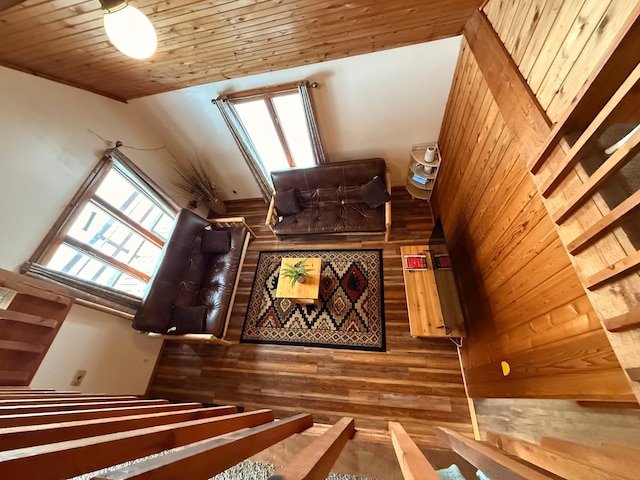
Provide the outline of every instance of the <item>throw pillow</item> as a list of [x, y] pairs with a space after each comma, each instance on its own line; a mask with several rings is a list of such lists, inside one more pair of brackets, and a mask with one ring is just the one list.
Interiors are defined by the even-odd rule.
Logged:
[[363, 199], [371, 208], [375, 208], [379, 207], [391, 199], [390, 195], [386, 189], [384, 183], [380, 177], [376, 176], [369, 182], [361, 186], [360, 193]]
[[204, 318], [206, 313], [206, 306], [202, 305], [196, 306], [185, 306], [173, 305], [170, 320], [169, 327], [167, 330], [167, 334], [174, 335], [178, 335], [190, 333], [201, 333], [203, 329]]
[[227, 230], [216, 230], [213, 229], [209, 230], [203, 230], [201, 237], [200, 253], [225, 253], [229, 252], [231, 244], [230, 232]]
[[278, 214], [283, 215], [290, 215], [298, 213], [301, 211], [297, 189], [293, 188], [288, 190], [281, 192], [276, 193], [275, 198], [275, 206]]

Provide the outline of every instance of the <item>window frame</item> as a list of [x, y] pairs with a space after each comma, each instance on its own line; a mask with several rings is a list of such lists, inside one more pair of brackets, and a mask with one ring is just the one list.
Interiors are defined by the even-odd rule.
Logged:
[[261, 158], [234, 104], [262, 99], [267, 99], [266, 104], [270, 114], [272, 122], [290, 168], [295, 168], [295, 162], [286, 140], [286, 136], [278, 120], [277, 111], [271, 99], [297, 92], [300, 96], [304, 112], [306, 129], [310, 143], [315, 165], [328, 163], [316, 118], [315, 110], [310, 94], [310, 88], [318, 88], [318, 83], [304, 80], [302, 81], [235, 92], [226, 93], [211, 101], [218, 107], [221, 114], [249, 167], [262, 193], [264, 199], [267, 203], [273, 194], [273, 185], [269, 174], [264, 162]]
[[128, 318], [134, 313], [141, 301], [141, 297], [110, 287], [101, 285], [57, 270], [49, 269], [46, 265], [53, 257], [60, 245], [65, 244], [82, 254], [93, 258], [120, 272], [142, 281], [148, 283], [150, 276], [84, 243], [69, 236], [69, 232], [86, 205], [92, 203], [119, 222], [161, 249], [165, 245], [163, 240], [98, 196], [97, 191], [109, 173], [115, 169], [134, 185], [137, 189], [166, 214], [174, 218], [180, 208], [158, 185], [145, 174], [125, 155], [116, 148], [106, 151], [39, 245], [29, 260], [21, 268], [22, 272], [36, 277], [40, 277], [63, 285], [71, 289], [76, 296], [77, 303], [119, 314]]

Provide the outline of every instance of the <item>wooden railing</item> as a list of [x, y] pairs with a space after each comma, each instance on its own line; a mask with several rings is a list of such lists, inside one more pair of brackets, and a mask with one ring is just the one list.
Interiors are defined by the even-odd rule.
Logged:
[[[566, 113], [554, 127], [528, 165], [540, 193], [587, 293], [605, 328], [612, 346], [632, 385], [636, 397], [640, 402], [640, 389], [635, 374], [640, 365], [637, 346], [640, 342], [640, 249], [640, 190], [638, 182], [640, 167], [640, 56], [637, 46], [640, 42], [640, 5], [634, 11], [607, 55], [592, 74]], [[619, 129], [616, 135], [607, 133]]]
[[[275, 421], [273, 411], [265, 409], [240, 413], [232, 406], [204, 407], [198, 403], [173, 404], [161, 399], [144, 400], [129, 396], [88, 395], [72, 391], [61, 392], [0, 386], [0, 478], [59, 479], [93, 473], [91, 478], [101, 480], [146, 479], [209, 478], [295, 434], [304, 432], [315, 425], [310, 414], [301, 414]], [[588, 447], [553, 438], [543, 438], [539, 446], [506, 435], [489, 433], [488, 442], [479, 442], [446, 428], [435, 427], [436, 432], [444, 444], [494, 480], [526, 479], [530, 480], [556, 478], [552, 474], [570, 478], [613, 478], [632, 479], [640, 468], [640, 452], [625, 447], [606, 445]], [[353, 418], [343, 418], [297, 453], [287, 458], [286, 464], [271, 476], [270, 480], [325, 479], [346, 445], [356, 432]], [[389, 435], [404, 479], [438, 480], [439, 474], [399, 423], [389, 422]], [[536, 470], [514, 456], [540, 467]]]
[[2, 269], [0, 269], [0, 323], [6, 326], [0, 329], [0, 385], [8, 385], [25, 386], [29, 384], [55, 337], [74, 302], [74, 298], [67, 290], [44, 281]]

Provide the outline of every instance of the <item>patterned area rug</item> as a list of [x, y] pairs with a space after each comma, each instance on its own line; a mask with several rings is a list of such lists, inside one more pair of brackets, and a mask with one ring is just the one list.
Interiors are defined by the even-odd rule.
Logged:
[[[273, 251], [261, 251], [241, 338], [242, 343], [258, 343], [281, 344], [377, 351], [385, 351], [382, 256], [382, 251], [378, 249], [366, 250]], [[275, 298], [280, 264], [283, 257], [321, 257], [320, 300], [322, 306], [294, 304], [288, 299]]]

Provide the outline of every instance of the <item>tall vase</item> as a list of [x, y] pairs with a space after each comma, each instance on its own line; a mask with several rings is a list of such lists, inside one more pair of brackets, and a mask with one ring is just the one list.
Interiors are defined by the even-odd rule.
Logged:
[[217, 214], [225, 214], [227, 210], [225, 205], [223, 201], [217, 198], [216, 197], [205, 205], [211, 210]]

